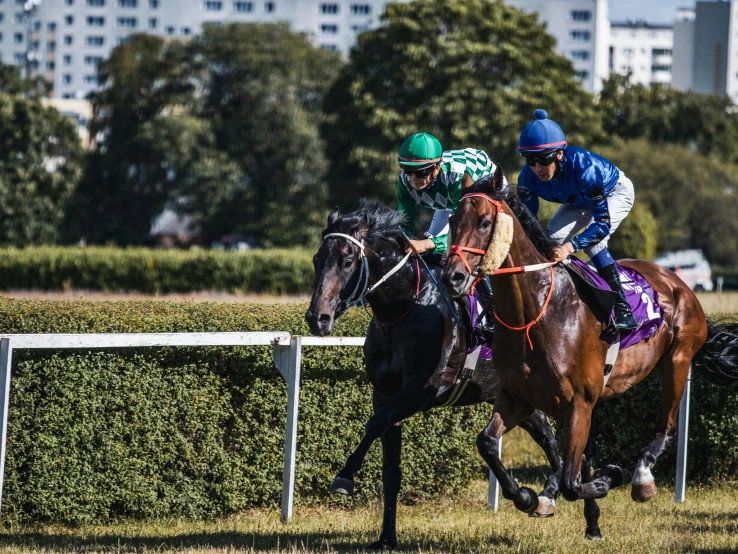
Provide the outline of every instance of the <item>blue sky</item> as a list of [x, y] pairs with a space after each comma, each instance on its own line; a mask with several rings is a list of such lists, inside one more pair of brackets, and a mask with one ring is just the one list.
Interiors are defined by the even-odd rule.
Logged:
[[619, 22], [629, 19], [644, 19], [650, 23], [672, 23], [676, 9], [680, 7], [694, 7], [695, 0], [609, 0], [610, 20]]

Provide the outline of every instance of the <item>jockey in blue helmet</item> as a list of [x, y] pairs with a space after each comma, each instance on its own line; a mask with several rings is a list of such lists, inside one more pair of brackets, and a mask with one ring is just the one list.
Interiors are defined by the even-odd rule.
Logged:
[[638, 327], [626, 300], [614, 261], [607, 248], [609, 238], [628, 214], [634, 202], [633, 184], [616, 166], [606, 159], [581, 148], [568, 147], [565, 135], [560, 126], [549, 118], [544, 110], [535, 110], [535, 120], [524, 128], [519, 137], [519, 152], [527, 162], [519, 174], [518, 193], [529, 209], [537, 216], [539, 198], [562, 204], [550, 221], [548, 229], [560, 245], [553, 252], [551, 261], [561, 261], [581, 249], [590, 257], [599, 274], [618, 296], [615, 306], [615, 329], [626, 330]]

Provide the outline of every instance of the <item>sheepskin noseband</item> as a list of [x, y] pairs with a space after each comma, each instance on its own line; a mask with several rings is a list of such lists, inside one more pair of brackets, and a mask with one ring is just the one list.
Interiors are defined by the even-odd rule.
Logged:
[[512, 216], [498, 210], [495, 220], [495, 226], [492, 239], [488, 248], [487, 252], [484, 256], [479, 268], [480, 273], [486, 275], [491, 275], [501, 266], [508, 254], [513, 240], [514, 232], [514, 224]]

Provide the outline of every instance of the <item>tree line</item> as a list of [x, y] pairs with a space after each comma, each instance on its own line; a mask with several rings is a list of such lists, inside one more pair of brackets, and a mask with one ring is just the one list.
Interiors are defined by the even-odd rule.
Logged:
[[628, 78], [612, 74], [596, 98], [580, 88], [571, 62], [554, 51], [555, 42], [536, 17], [496, 0], [419, 0], [403, 4], [388, 4], [379, 28], [361, 34], [348, 60], [312, 46], [307, 36], [292, 32], [286, 24], [206, 24], [201, 34], [187, 41], [171, 41], [144, 34], [134, 35], [98, 67], [99, 90], [92, 94], [91, 150], [83, 151], [70, 123], [41, 101], [46, 91], [43, 82], [22, 80], [10, 65], [0, 69], [0, 243], [18, 245], [76, 242], [82, 236], [90, 243], [138, 244], [147, 238], [152, 220], [167, 206], [192, 217], [206, 244], [226, 234], [246, 235], [262, 247], [315, 245], [328, 208], [355, 209], [360, 198], [377, 198], [391, 205], [396, 202], [396, 152], [405, 135], [422, 130], [435, 134], [446, 148], [484, 148], [514, 181], [522, 163], [516, 148], [518, 134], [537, 108], [544, 108], [565, 130], [570, 143], [608, 156], [634, 181], [637, 205], [612, 244], [616, 254], [651, 258], [656, 250], [701, 247], [714, 264], [738, 268], [738, 193], [738, 108], [727, 98], [631, 84]]

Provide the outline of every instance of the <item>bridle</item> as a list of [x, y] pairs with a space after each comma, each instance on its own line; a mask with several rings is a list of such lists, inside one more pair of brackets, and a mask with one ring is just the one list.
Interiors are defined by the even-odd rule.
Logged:
[[[529, 323], [520, 327], [511, 326], [504, 322], [495, 310], [495, 319], [505, 327], [511, 330], [520, 331], [525, 331], [531, 351], [533, 347], [529, 332], [532, 326], [538, 323], [544, 315], [552, 296], [555, 283], [555, 275], [553, 267], [557, 262], [546, 262], [544, 263], [497, 269], [490, 274], [493, 275], [515, 274], [541, 270], [549, 267], [551, 276], [551, 285], [541, 310], [537, 317]], [[449, 256], [456, 255], [460, 257], [470, 275], [476, 278], [471, 288], [472, 292], [475, 286], [485, 275], [479, 271], [479, 267], [476, 271], [472, 271], [471, 267], [466, 258], [464, 252], [474, 253], [482, 256], [486, 256], [489, 249], [489, 245], [487, 250], [465, 247], [457, 244], [453, 244], [450, 249]], [[483, 193], [470, 193], [462, 196], [461, 202], [468, 198], [482, 198], [494, 205], [498, 213], [504, 213], [500, 202]], [[489, 240], [493, 243], [493, 238]]]
[[[360, 262], [359, 267], [359, 276], [355, 287], [349, 297], [339, 303], [338, 313], [340, 317], [349, 307], [359, 305], [367, 295], [372, 294], [383, 283], [402, 268], [410, 257], [411, 253], [407, 253], [401, 260], [380, 279], [373, 285], [369, 286], [369, 263], [365, 251], [365, 246], [363, 242], [350, 235], [342, 233], [328, 233], [323, 238], [324, 241], [329, 238], [336, 237], [343, 238], [358, 246]], [[420, 285], [420, 274], [418, 265], [417, 289], [412, 306], [417, 302]], [[392, 324], [407, 315], [408, 311], [401, 318], [388, 324]]]

